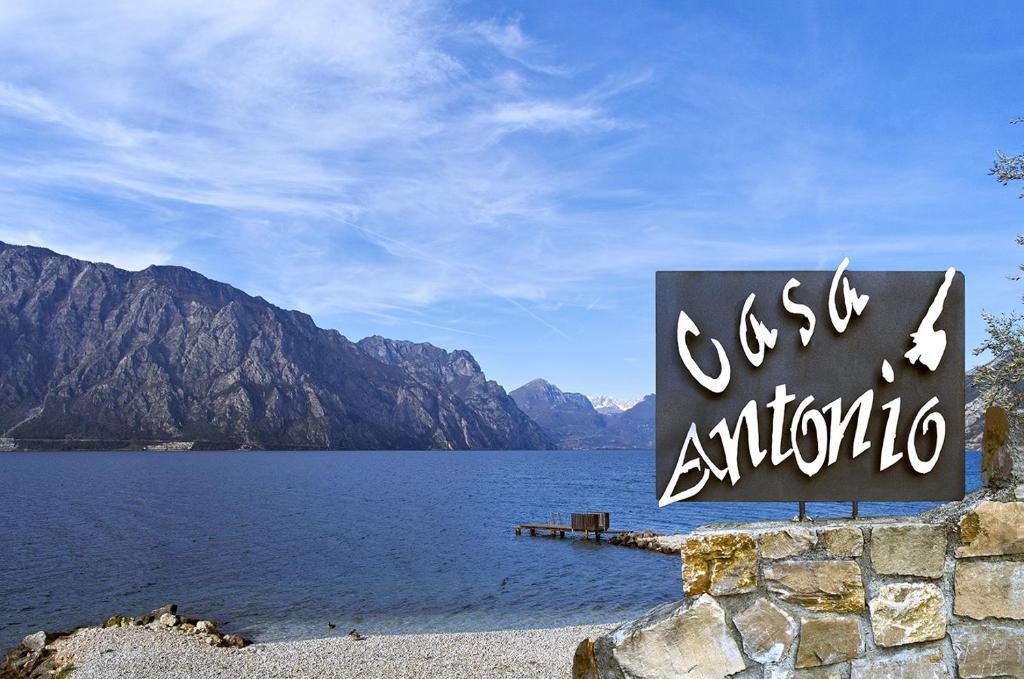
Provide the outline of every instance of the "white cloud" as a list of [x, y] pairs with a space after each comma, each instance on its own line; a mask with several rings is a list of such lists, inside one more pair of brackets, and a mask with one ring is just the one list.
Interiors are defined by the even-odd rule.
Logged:
[[488, 42], [497, 47], [506, 54], [518, 52], [527, 47], [528, 41], [520, 29], [520, 20], [516, 20], [505, 23], [493, 20], [475, 23], [472, 28]]
[[505, 57], [534, 72], [551, 76], [567, 76], [572, 73], [572, 69], [563, 65], [553, 63], [548, 56], [544, 54], [544, 48], [525, 35], [521, 28], [521, 17], [506, 21], [494, 19], [473, 23], [467, 27], [467, 32], [471, 35], [475, 34], [488, 44], [496, 49]]
[[555, 130], [568, 130], [592, 127], [602, 127], [607, 128], [613, 126], [612, 121], [603, 118], [599, 112], [590, 107], [538, 101], [524, 103], [520, 102], [501, 105], [483, 116], [481, 120], [502, 126], [510, 130], [517, 130], [533, 128], [550, 131]]

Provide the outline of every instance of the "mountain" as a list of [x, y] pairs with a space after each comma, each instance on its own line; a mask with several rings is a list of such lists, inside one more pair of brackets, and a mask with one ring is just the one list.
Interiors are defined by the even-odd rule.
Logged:
[[970, 449], [981, 449], [984, 429], [984, 405], [979, 392], [974, 383], [973, 377], [974, 371], [970, 370], [965, 376], [965, 448]]
[[365, 352], [386, 365], [401, 367], [421, 383], [431, 385], [448, 400], [452, 409], [468, 408], [476, 417], [459, 419], [457, 423], [466, 441], [488, 440], [507, 441], [508, 444], [485, 446], [491, 448], [522, 449], [554, 448], [553, 441], [524, 413], [520, 410], [514, 401], [497, 382], [487, 379], [472, 354], [464, 350], [446, 351], [430, 344], [388, 339], [380, 336], [374, 336], [358, 341], [357, 345]]
[[203, 447], [354, 449], [529, 449], [553, 447], [551, 439], [521, 411], [499, 385], [487, 379], [469, 353], [373, 337], [354, 343], [336, 331], [318, 328], [307, 314], [283, 309], [182, 267], [155, 266], [136, 272], [70, 258], [45, 249], [0, 244], [0, 432], [26, 447], [130, 447], [149, 443], [194, 442]]
[[622, 448], [655, 449], [655, 421], [656, 399], [654, 394], [650, 394], [620, 414], [608, 415], [609, 424], [605, 447]]
[[520, 409], [536, 422], [553, 438], [560, 448], [577, 449], [591, 447], [588, 443], [595, 435], [606, 427], [605, 418], [595, 410], [590, 401], [582, 394], [564, 392], [554, 385], [542, 379], [535, 379], [509, 393]]
[[520, 408], [543, 428], [561, 448], [574, 449], [652, 449], [654, 445], [654, 432], [655, 400], [654, 395], [650, 395], [624, 412], [606, 413], [599, 412], [590, 399], [581, 394], [563, 391], [556, 386], [542, 379], [536, 379], [508, 393]]
[[621, 400], [606, 396], [599, 395], [597, 396], [589, 396], [588, 398], [597, 412], [604, 414], [613, 414], [625, 412], [639, 403], [643, 399], [633, 399]]

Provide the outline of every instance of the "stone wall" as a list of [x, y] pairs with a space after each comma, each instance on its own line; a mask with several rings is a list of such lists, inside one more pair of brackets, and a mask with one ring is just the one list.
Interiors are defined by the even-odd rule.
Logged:
[[914, 517], [766, 523], [705, 527], [686, 536], [681, 545], [683, 599], [658, 608], [600, 638], [581, 642], [574, 661], [574, 678], [592, 679], [840, 677], [854, 679], [1024, 676], [1024, 491], [1018, 471], [1024, 448], [1009, 449], [1005, 436], [986, 447], [984, 458], [996, 473], [987, 476], [991, 485], [964, 499]]

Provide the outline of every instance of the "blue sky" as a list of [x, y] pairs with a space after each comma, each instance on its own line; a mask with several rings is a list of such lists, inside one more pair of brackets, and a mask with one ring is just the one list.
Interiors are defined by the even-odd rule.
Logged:
[[203, 2], [9, 3], [0, 10], [0, 237], [139, 270], [152, 263], [185, 265], [288, 308], [300, 309], [355, 340], [371, 333], [470, 349], [490, 376], [510, 389], [541, 375], [567, 390], [627, 397], [653, 392], [653, 282], [657, 269], [832, 269], [847, 255], [853, 269], [962, 269], [967, 277], [967, 345], [981, 341], [980, 311], [1019, 307], [1021, 284], [1006, 280], [1024, 256], [1013, 237], [1023, 231], [1024, 202], [985, 174], [997, 150], [1024, 150], [1024, 130], [1007, 122], [1024, 114], [1024, 6], [1019, 3], [673, 3], [307, 3]]

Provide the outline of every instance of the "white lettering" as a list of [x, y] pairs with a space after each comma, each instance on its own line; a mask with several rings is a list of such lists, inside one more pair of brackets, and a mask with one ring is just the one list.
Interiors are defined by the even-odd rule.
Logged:
[[903, 453], [894, 451], [896, 432], [901, 406], [901, 398], [896, 398], [882, 405], [882, 410], [886, 412], [886, 421], [881, 450], [879, 471], [883, 471], [894, 465], [902, 459]]
[[687, 334], [699, 336], [700, 332], [696, 325], [685, 312], [680, 311], [677, 326], [677, 338], [678, 352], [684, 365], [697, 382], [713, 393], [722, 393], [728, 385], [730, 378], [730, 367], [728, 359], [720, 342], [712, 337], [711, 341], [717, 352], [719, 362], [721, 366], [718, 377], [712, 378], [702, 371], [690, 353], [686, 343]]
[[842, 415], [842, 399], [837, 399], [824, 407], [821, 411], [830, 415], [831, 421], [828, 464], [830, 465], [836, 462], [841, 445], [851, 421], [856, 413], [857, 423], [851, 457], [855, 458], [870, 448], [871, 444], [865, 440], [866, 432], [874, 395], [872, 390], [868, 390], [855, 400], [845, 415]]
[[936, 370], [943, 356], [946, 345], [946, 334], [944, 330], [936, 330], [934, 326], [941, 314], [947, 294], [956, 270], [951, 267], [946, 271], [944, 280], [919, 326], [917, 331], [910, 333], [914, 346], [904, 354], [912, 365], [919, 361], [932, 371]]
[[795, 401], [796, 397], [787, 393], [785, 384], [776, 386], [774, 399], [766, 405], [772, 412], [772, 427], [771, 462], [773, 466], [780, 464], [792, 454], [792, 448], [782, 452], [782, 436], [784, 428], [785, 408], [788, 403]]
[[810, 307], [793, 301], [790, 296], [790, 291], [799, 286], [800, 282], [795, 278], [791, 278], [784, 287], [783, 292], [783, 305], [786, 311], [792, 314], [803, 316], [807, 321], [807, 327], [800, 327], [799, 334], [802, 345], [806, 347], [809, 343], [814, 331], [816, 319], [814, 314]]
[[[791, 442], [797, 464], [801, 472], [810, 477], [816, 475], [824, 465], [828, 452], [827, 440], [828, 430], [826, 420], [820, 411], [807, 408], [815, 398], [809, 395], [798, 406], [791, 424]], [[808, 435], [808, 424], [814, 424], [816, 433], [816, 441], [817, 455], [809, 462], [802, 457], [798, 442], [798, 433]]]
[[[766, 325], [757, 319], [750, 311], [756, 295], [752, 292], [747, 298], [742, 309], [739, 330], [740, 343], [744, 353], [752, 366], [758, 367], [763, 363], [766, 347], [771, 350], [775, 346], [778, 333], [776, 329], [769, 330]], [[748, 341], [748, 318], [758, 346], [756, 351], [752, 350]]]
[[[828, 305], [830, 319], [835, 330], [841, 334], [845, 331], [853, 314], [860, 315], [863, 311], [869, 299], [869, 295], [858, 295], [856, 289], [851, 286], [847, 277], [842, 275], [849, 264], [849, 258], [844, 258], [833, 277], [829, 292]], [[836, 291], [841, 278], [843, 285], [843, 301], [845, 309], [844, 315], [840, 316], [836, 304]]]
[[747, 437], [749, 454], [754, 467], [758, 467], [768, 453], [759, 447], [759, 433], [757, 423], [757, 403], [752, 399], [743, 408], [731, 434], [727, 422], [723, 417], [710, 432], [710, 438], [718, 437], [722, 443], [731, 484], [735, 485], [739, 479], [738, 458], [738, 447], [741, 434], [745, 431]]
[[[695, 422], [691, 425], [678, 457], [675, 469], [669, 483], [659, 501], [659, 507], [663, 507], [674, 502], [687, 499], [695, 495], [702, 490], [709, 478], [709, 469], [705, 468], [700, 480], [688, 488], [678, 493], [672, 492], [681, 477], [691, 471], [701, 469], [701, 459], [707, 459], [700, 443]], [[687, 461], [686, 454], [692, 442], [698, 453], [698, 457]]]
[[887, 360], [883, 360], [881, 372], [883, 378], [886, 382], [890, 384], [894, 382], [894, 373], [891, 365]]
[[936, 444], [931, 457], [926, 461], [922, 461], [918, 455], [915, 441], [922, 415], [939, 403], [938, 397], [933, 397], [918, 411], [908, 436], [907, 449], [908, 459], [913, 469], [917, 472], [923, 474], [929, 473], [934, 467], [940, 455], [945, 435], [945, 421], [940, 413], [934, 412], [924, 417], [922, 433], [927, 433], [930, 425], [934, 425], [936, 429]]

